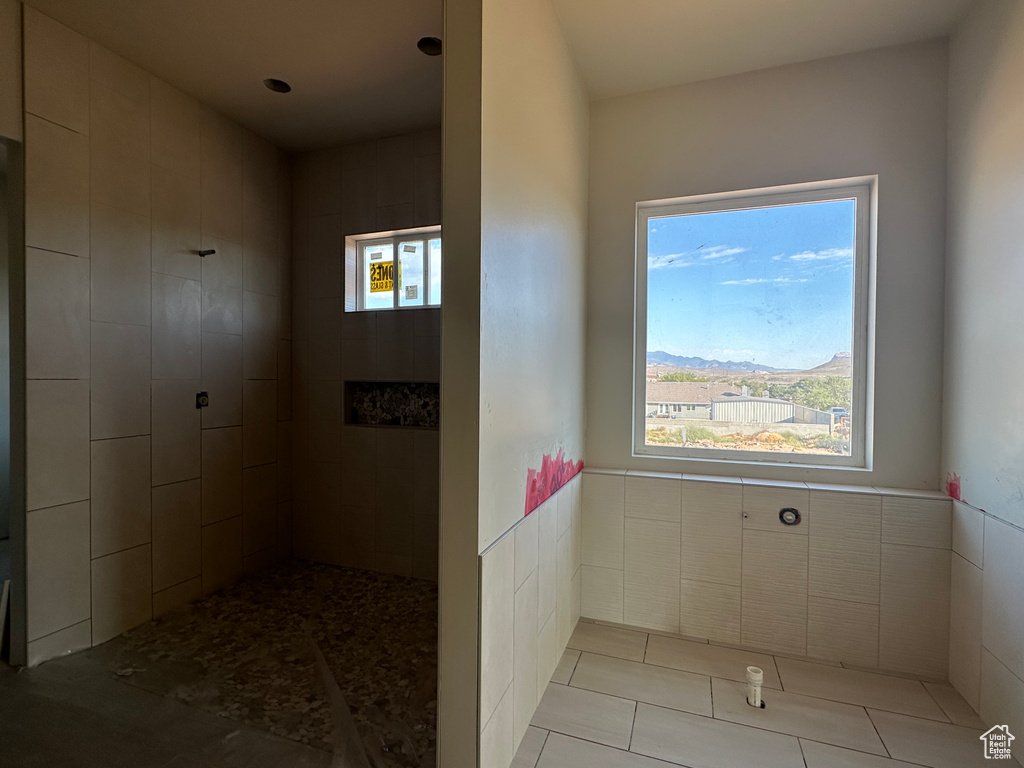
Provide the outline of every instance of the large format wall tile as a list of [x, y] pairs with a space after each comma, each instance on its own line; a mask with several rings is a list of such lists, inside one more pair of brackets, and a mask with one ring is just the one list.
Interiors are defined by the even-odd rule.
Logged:
[[979, 568], [954, 552], [951, 563], [949, 645], [949, 680], [976, 711], [980, 710], [983, 592], [983, 573]]
[[[762, 485], [744, 483], [742, 488], [744, 518], [743, 525], [745, 530], [760, 530], [793, 535], [808, 535], [811, 511], [809, 490], [802, 484], [786, 485], [782, 484]], [[784, 526], [779, 519], [780, 510], [787, 507], [795, 508], [802, 514], [802, 524], [794, 526]]]
[[202, 523], [207, 525], [242, 515], [242, 427], [228, 428], [202, 430]]
[[483, 725], [490, 719], [506, 690], [512, 682], [514, 662], [513, 652], [514, 632], [514, 536], [505, 536], [494, 544], [480, 559], [480, 668], [481, 672], [480, 689], [480, 721]]
[[91, 453], [92, 505], [91, 525], [92, 557], [99, 557], [147, 543], [151, 537], [150, 436], [116, 439], [93, 441]]
[[879, 598], [881, 499], [874, 495], [811, 491], [810, 498], [811, 520], [809, 526], [809, 594], [816, 597], [873, 604], [877, 605]]
[[624, 620], [626, 624], [678, 632], [679, 620], [680, 528], [679, 523], [650, 520], [627, 519], [625, 528], [624, 581]]
[[80, 380], [62, 381], [30, 381], [26, 384], [26, 503], [29, 510], [58, 505], [88, 499], [90, 494], [89, 382]]
[[151, 434], [150, 374], [150, 328], [142, 326], [92, 322], [91, 438], [95, 440]]
[[84, 257], [90, 256], [89, 142], [88, 137], [31, 115], [25, 117], [25, 242], [27, 246]]
[[201, 544], [201, 491], [199, 479], [162, 486], [153, 489], [152, 495], [153, 557], [153, 591], [157, 593], [201, 576], [202, 549]]
[[743, 644], [766, 649], [785, 649], [789, 652], [802, 655], [806, 652], [808, 557], [808, 538], [803, 536], [746, 529], [743, 536], [743, 563], [741, 625]]
[[984, 542], [984, 598], [982, 618], [982, 644], [1019, 678], [1024, 679], [1024, 603], [1021, 599], [1021, 586], [1024, 582], [1024, 532], [989, 516], [985, 519]]
[[625, 495], [625, 477], [621, 475], [611, 475], [584, 473], [582, 480], [583, 503], [586, 514], [583, 526], [583, 563], [587, 565], [621, 569], [623, 565], [623, 550]]
[[808, 614], [807, 655], [811, 657], [844, 662], [854, 665], [874, 668], [878, 666], [879, 607], [875, 605], [835, 600], [811, 596], [808, 600]]
[[88, 134], [89, 124], [89, 43], [88, 39], [30, 7], [24, 7], [24, 89], [25, 111], [82, 134]]
[[203, 232], [202, 249], [216, 252], [202, 258], [202, 330], [206, 332], [241, 335], [243, 331], [243, 259], [241, 245], [217, 238]]
[[622, 570], [583, 565], [581, 571], [581, 579], [582, 598], [581, 611], [583, 616], [593, 619], [618, 623], [623, 623], [624, 578]]
[[27, 539], [28, 641], [33, 641], [86, 620], [90, 617], [90, 604], [89, 501], [31, 511], [28, 515], [26, 533]]
[[[549, 618], [554, 616], [557, 600], [557, 558], [558, 554], [557, 543], [557, 501], [553, 498], [548, 500], [531, 514], [538, 517], [539, 534], [538, 565], [539, 582], [538, 587], [538, 622], [543, 630]], [[552, 630], [558, 623], [553, 621]]]
[[90, 121], [91, 197], [93, 204], [101, 204], [148, 217], [150, 208], [150, 119], [147, 87], [143, 102], [130, 98], [93, 80], [90, 85]]
[[684, 481], [682, 487], [681, 574], [684, 579], [738, 586], [741, 578], [742, 516], [742, 488], [740, 484], [705, 483]]
[[242, 365], [242, 336], [203, 332], [202, 337], [202, 389], [208, 393], [210, 400], [208, 406], [201, 411], [202, 425], [204, 429], [219, 427], [237, 426], [242, 424], [242, 400], [243, 388]]
[[49, 379], [88, 379], [90, 371], [89, 276], [90, 260], [73, 256], [30, 248], [26, 252], [25, 274], [26, 336], [26, 373], [28, 378]]
[[200, 280], [202, 265], [198, 252], [202, 247], [200, 193], [195, 180], [174, 170], [165, 169], [154, 165], [152, 172], [152, 270], [156, 273], [195, 280]]
[[277, 472], [274, 463], [243, 469], [243, 555], [247, 556], [273, 547], [276, 539], [277, 531], [277, 497], [276, 490]]
[[188, 280], [173, 276], [153, 273], [152, 278], [152, 328], [153, 340], [152, 379], [199, 379], [201, 375], [201, 283], [197, 280]]
[[514, 601], [513, 679], [513, 737], [515, 745], [520, 742], [531, 720], [539, 699], [538, 682], [538, 646], [537, 637], [539, 628], [537, 616], [538, 594], [536, 569], [516, 591]]
[[243, 392], [243, 466], [248, 467], [276, 461], [276, 407], [276, 381], [245, 381]]
[[243, 295], [243, 372], [246, 379], [277, 379], [278, 303], [274, 297], [245, 291]]
[[150, 77], [144, 70], [127, 60], [91, 40], [89, 50], [90, 79], [112, 90], [129, 99], [146, 105], [148, 110]]
[[680, 634], [735, 644], [740, 642], [741, 590], [738, 586], [682, 579], [680, 591]]
[[91, 320], [103, 322], [149, 326], [151, 322], [151, 237], [148, 210], [144, 215], [94, 203], [91, 212]]
[[677, 478], [661, 478], [626, 475], [625, 482], [625, 514], [627, 518], [635, 518], [679, 522], [681, 511], [681, 481]]
[[151, 548], [149, 544], [140, 546], [92, 560], [92, 614], [93, 644], [97, 645], [115, 637], [125, 631], [149, 620], [152, 616], [152, 571]]
[[201, 128], [201, 162], [202, 226], [204, 234], [239, 244], [242, 242], [243, 130], [238, 126], [205, 108]]
[[197, 190], [200, 176], [200, 139], [203, 114], [198, 102], [158, 78], [150, 77], [151, 116], [152, 160], [154, 166], [175, 172], [189, 178]]
[[952, 502], [947, 499], [920, 499], [890, 496], [884, 496], [882, 502], [882, 540], [886, 543], [949, 549], [951, 545], [951, 530]]
[[948, 670], [948, 643], [950, 600], [950, 550], [882, 543], [879, 663], [880, 668], [912, 672], [945, 680]]
[[956, 553], [979, 568], [983, 567], [984, 527], [984, 513], [962, 502], [954, 501], [952, 512], [952, 549]]
[[209, 525], [205, 525], [202, 530], [202, 592], [204, 596], [233, 583], [242, 576], [243, 543], [243, 531], [242, 516], [238, 516]]
[[1024, 732], [1024, 681], [1010, 670], [996, 656], [983, 648], [981, 664], [981, 697], [979, 713], [985, 723], [996, 723], [1008, 725], [1011, 733], [1016, 734]]
[[192, 479], [198, 479], [201, 475], [201, 465], [200, 410], [196, 408], [196, 394], [199, 390], [199, 381], [152, 381], [152, 484], [156, 486]]

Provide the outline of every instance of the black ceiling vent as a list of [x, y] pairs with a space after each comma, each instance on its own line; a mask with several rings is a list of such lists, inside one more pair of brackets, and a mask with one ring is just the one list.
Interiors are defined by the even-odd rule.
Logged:
[[266, 78], [263, 82], [266, 87], [270, 90], [279, 93], [287, 93], [292, 90], [290, 85], [286, 82], [282, 80], [274, 78]]
[[442, 42], [440, 38], [429, 36], [418, 39], [417, 46], [421, 52], [429, 56], [439, 56], [442, 52]]

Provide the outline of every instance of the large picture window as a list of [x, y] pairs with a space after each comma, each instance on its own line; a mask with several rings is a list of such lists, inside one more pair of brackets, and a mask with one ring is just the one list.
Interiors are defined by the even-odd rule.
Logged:
[[636, 455], [726, 461], [749, 461], [859, 468], [870, 466], [873, 246], [875, 178], [859, 179], [638, 203], [634, 412], [634, 451]]
[[441, 232], [437, 227], [346, 238], [346, 311], [367, 311], [439, 306], [441, 302]]

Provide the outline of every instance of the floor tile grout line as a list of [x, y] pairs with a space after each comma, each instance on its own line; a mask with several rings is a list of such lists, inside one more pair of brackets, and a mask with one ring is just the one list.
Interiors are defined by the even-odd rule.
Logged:
[[927, 685], [926, 686], [922, 680], [921, 685], [938, 707], [939, 709], [947, 719], [950, 724], [957, 725], [957, 723], [954, 723], [950, 714], [946, 710], [941, 703]]
[[630, 729], [629, 742], [628, 740], [626, 751], [630, 751], [632, 745], [632, 741], [635, 729], [636, 723], [636, 719], [638, 711], [638, 702], [634, 700], [633, 712], [631, 720], [631, 725]]
[[539, 763], [540, 759], [543, 755], [544, 750], [550, 737], [551, 731], [546, 729], [540, 750], [538, 752], [537, 757], [533, 764], [530, 768], [535, 768]]
[[[813, 738], [800, 736], [802, 737], [797, 737], [801, 744], [801, 750], [803, 742], [809, 742], [822, 745], [854, 752], [859, 755], [864, 755], [881, 759], [886, 759], [882, 756], [851, 747], [842, 747]], [[914, 762], [910, 760], [900, 760], [899, 762], [917, 766], [922, 766], [922, 768], [931, 768], [923, 764]], [[891, 757], [887, 759], [896, 759]]]

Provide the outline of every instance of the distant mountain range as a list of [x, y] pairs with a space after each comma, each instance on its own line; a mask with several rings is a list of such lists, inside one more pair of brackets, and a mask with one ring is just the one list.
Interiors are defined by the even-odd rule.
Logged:
[[731, 361], [708, 360], [698, 357], [685, 357], [674, 355], [660, 350], [647, 353], [647, 365], [654, 365], [673, 366], [682, 368], [701, 369], [714, 369], [750, 372], [790, 372], [796, 369], [784, 369], [761, 365], [746, 361], [739, 362]]

